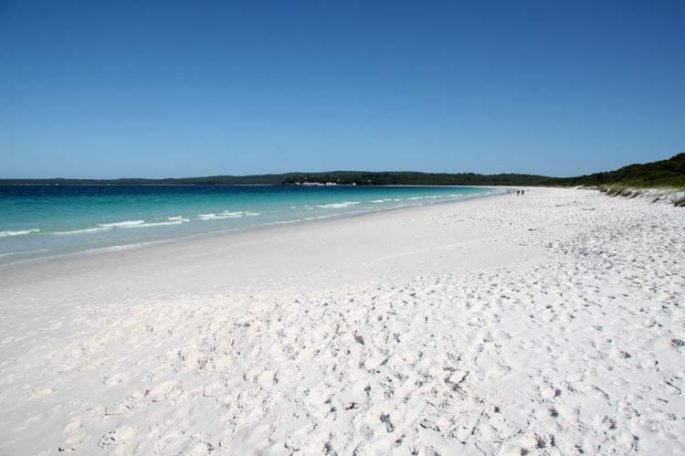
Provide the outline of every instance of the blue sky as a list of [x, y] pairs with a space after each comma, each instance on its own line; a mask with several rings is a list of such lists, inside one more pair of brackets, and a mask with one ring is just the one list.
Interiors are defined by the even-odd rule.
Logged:
[[464, 172], [525, 172], [561, 176], [611, 169], [629, 163], [666, 158], [685, 149], [685, 2], [584, 1], [422, 2], [289, 2], [64, 1], [0, 0], [0, 177], [158, 177], [347, 169]]

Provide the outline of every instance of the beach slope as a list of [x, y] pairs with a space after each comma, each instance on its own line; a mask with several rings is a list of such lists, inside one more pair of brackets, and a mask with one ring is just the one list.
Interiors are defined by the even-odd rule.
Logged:
[[134, 455], [275, 454], [462, 454], [466, 455], [677, 454], [685, 453], [685, 235], [684, 209], [637, 199], [615, 199], [595, 191], [570, 189], [530, 189], [525, 196], [511, 195], [157, 245], [3, 267], [0, 272], [0, 451], [4, 455], [96, 454]]

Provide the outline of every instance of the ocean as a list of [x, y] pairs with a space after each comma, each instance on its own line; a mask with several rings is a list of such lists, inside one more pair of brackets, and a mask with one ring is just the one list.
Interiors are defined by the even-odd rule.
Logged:
[[0, 264], [16, 263], [30, 259], [108, 249], [121, 249], [180, 238], [214, 233], [256, 229], [271, 226], [362, 214], [398, 208], [450, 202], [496, 194], [505, 190], [477, 187], [278, 186], [102, 186], [19, 185], [0, 187]]

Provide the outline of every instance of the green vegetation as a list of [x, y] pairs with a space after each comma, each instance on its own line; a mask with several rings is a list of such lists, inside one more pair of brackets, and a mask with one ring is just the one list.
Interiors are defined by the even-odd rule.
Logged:
[[[570, 186], [588, 186], [593, 187], [611, 196], [619, 196], [633, 198], [645, 194], [645, 189], [651, 188], [678, 189], [685, 189], [685, 153], [680, 153], [668, 159], [644, 164], [634, 164], [626, 166], [614, 171], [597, 173], [589, 175], [559, 180], [557, 185]], [[685, 198], [671, 200], [676, 207], [685, 207]], [[655, 202], [662, 197], [657, 196]]]
[[189, 178], [147, 179], [132, 178], [108, 180], [80, 179], [0, 179], [0, 185], [24, 184], [51, 185], [251, 185], [289, 185], [307, 183], [351, 185], [489, 185], [516, 186], [594, 186], [615, 192], [628, 192], [627, 188], [666, 187], [685, 188], [685, 153], [681, 153], [669, 159], [645, 164], [633, 164], [614, 171], [597, 173], [573, 178], [557, 178], [524, 174], [505, 174], [487, 175], [471, 173], [455, 173], [386, 172], [340, 171], [313, 173], [293, 173], [244, 176], [213, 176]]
[[607, 186], [618, 187], [613, 191], [618, 192], [620, 187], [625, 188], [669, 187], [674, 188], [685, 188], [685, 153], [680, 153], [669, 159], [645, 164], [632, 164], [610, 172], [602, 172], [579, 177], [558, 180], [558, 185], [579, 186]]
[[450, 174], [446, 173], [396, 172], [369, 172], [337, 171], [333, 172], [300, 174], [289, 176], [283, 180], [283, 184], [320, 183], [332, 183], [346, 185], [352, 184], [365, 185], [520, 185], [539, 185], [552, 184], [555, 180], [549, 177], [523, 174], [506, 174], [488, 175], [469, 173]]
[[0, 180], [0, 185], [22, 184], [27, 186], [32, 184], [39, 185], [291, 185], [299, 183], [317, 183], [324, 184], [329, 182], [341, 185], [511, 185], [554, 185], [555, 179], [542, 176], [515, 174], [486, 175], [470, 173], [450, 174], [444, 173], [335, 171], [318, 173], [294, 173], [240, 176], [214, 176], [190, 178], [147, 179], [133, 178], [106, 180], [84, 179], [8, 179]]

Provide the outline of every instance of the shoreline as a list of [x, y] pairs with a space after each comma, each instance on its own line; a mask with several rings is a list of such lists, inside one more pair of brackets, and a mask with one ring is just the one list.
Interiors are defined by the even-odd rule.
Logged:
[[522, 197], [511, 195], [405, 209], [158, 246], [3, 270], [0, 276], [0, 348], [0, 401], [0, 451], [4, 454], [278, 454], [335, 452], [339, 454], [578, 454], [677, 454], [685, 451], [685, 430], [682, 362], [685, 355], [685, 283], [682, 209], [638, 199], [615, 199], [593, 190], [533, 188]]
[[[442, 187], [457, 187], [495, 189], [500, 189], [504, 192], [484, 195], [467, 196], [462, 199], [451, 201], [428, 202], [421, 204], [396, 207], [390, 207], [373, 210], [344, 213], [294, 220], [269, 222], [258, 225], [246, 226], [189, 234], [185, 234], [174, 237], [134, 243], [97, 247], [90, 249], [36, 256], [5, 263], [0, 262], [0, 270], [28, 265], [61, 260], [105, 253], [112, 253], [158, 245], [172, 244], [178, 242], [191, 242], [195, 240], [226, 236], [231, 236], [264, 230], [278, 229], [284, 226], [295, 226], [346, 219], [347, 218], [360, 217], [401, 210], [409, 210], [417, 208], [440, 205], [458, 204], [464, 202], [478, 199], [510, 195], [513, 191], [511, 187], [483, 186], [438, 186]], [[10, 252], [0, 256], [10, 257], [16, 254], [33, 253], [39, 251], [29, 251], [27, 252]], [[412, 186], [406, 185], [396, 186], [388, 185], [387, 187], [439, 187], [437, 186]]]

